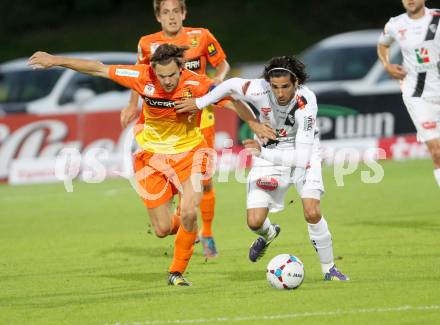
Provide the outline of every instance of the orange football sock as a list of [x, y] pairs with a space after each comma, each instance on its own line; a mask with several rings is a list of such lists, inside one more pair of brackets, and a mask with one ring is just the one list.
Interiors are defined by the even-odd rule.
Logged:
[[212, 223], [214, 218], [215, 202], [215, 192], [216, 191], [212, 190], [208, 192], [204, 192], [200, 205], [201, 216], [202, 220], [202, 237], [213, 237], [212, 228]]
[[186, 269], [190, 259], [193, 253], [194, 247], [194, 243], [197, 235], [197, 231], [191, 232], [186, 231], [182, 225], [178, 229], [175, 240], [174, 254], [172, 263], [169, 269], [169, 272], [178, 272], [183, 274]]

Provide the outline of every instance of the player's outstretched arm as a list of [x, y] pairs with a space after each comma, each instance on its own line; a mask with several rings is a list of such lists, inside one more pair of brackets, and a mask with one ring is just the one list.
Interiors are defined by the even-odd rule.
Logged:
[[28, 65], [36, 69], [48, 69], [52, 67], [63, 67], [67, 68], [86, 74], [99, 77], [109, 78], [109, 67], [98, 61], [81, 59], [66, 57], [52, 55], [45, 52], [38, 51], [31, 56], [28, 61]]
[[176, 101], [176, 113], [193, 112], [202, 109], [208, 106], [218, 102], [223, 98], [229, 96], [233, 94], [239, 94], [241, 87], [243, 83], [243, 79], [237, 78], [231, 78], [221, 83], [208, 93], [202, 97], [194, 99], [188, 99], [180, 101]]
[[306, 168], [310, 161], [312, 153], [312, 144], [296, 143], [295, 149], [288, 150], [272, 149], [264, 148], [255, 140], [248, 139], [242, 142], [248, 152], [254, 155], [271, 162], [278, 166], [293, 167]]

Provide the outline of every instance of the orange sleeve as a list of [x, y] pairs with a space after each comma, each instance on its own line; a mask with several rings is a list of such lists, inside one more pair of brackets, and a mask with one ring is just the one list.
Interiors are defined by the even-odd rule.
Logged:
[[138, 45], [138, 52], [137, 63], [140, 64], [149, 64], [150, 58], [150, 48], [149, 50], [150, 43], [144, 37], [140, 39]]
[[133, 89], [137, 92], [142, 95], [144, 91], [146, 77], [147, 73], [148, 65], [110, 65], [109, 71], [109, 75], [110, 79], [127, 88]]
[[226, 56], [220, 44], [215, 37], [211, 34], [209, 30], [205, 30], [206, 34], [205, 52], [208, 59], [208, 60], [213, 67], [215, 67], [226, 59]]

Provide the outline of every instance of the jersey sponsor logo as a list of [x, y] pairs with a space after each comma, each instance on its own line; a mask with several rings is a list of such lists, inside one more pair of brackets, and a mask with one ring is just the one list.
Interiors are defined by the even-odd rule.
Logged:
[[305, 97], [303, 96], [297, 96], [296, 99], [296, 103], [294, 107], [295, 110], [295, 108], [298, 109], [304, 109], [307, 103], [307, 101]]
[[269, 107], [264, 107], [260, 109], [263, 115], [263, 117], [267, 119], [269, 117], [269, 113], [273, 110]]
[[304, 130], [306, 131], [310, 131], [314, 128], [314, 124], [315, 120], [313, 117], [314, 116], [305, 116], [304, 119]]
[[196, 34], [200, 34], [203, 32], [200, 30], [190, 30], [192, 31], [188, 31], [187, 34], [187, 35]]
[[192, 98], [193, 96], [191, 89], [187, 88], [185, 88], [184, 90], [183, 88], [182, 97], [184, 99]]
[[174, 108], [175, 106], [175, 102], [171, 100], [157, 98], [145, 97], [144, 98], [145, 103], [151, 107], [158, 108], [166, 108], [164, 109]]
[[185, 68], [192, 71], [200, 69], [201, 65], [201, 61], [200, 58], [195, 58], [197, 59], [192, 59], [185, 62]]
[[144, 89], [144, 94], [150, 96], [152, 96], [154, 94], [155, 90], [155, 88], [153, 84], [147, 84]]
[[150, 50], [152, 56], [160, 45], [159, 43], [151, 43], [150, 46]]
[[285, 137], [289, 134], [288, 133], [284, 128], [280, 128], [282, 129], [278, 129], [276, 130], [277, 136], [278, 137]]
[[402, 40], [406, 40], [406, 36], [405, 35], [407, 31], [407, 29], [400, 29], [399, 31], [398, 29], [399, 36], [400, 34], [400, 39]]
[[247, 83], [246, 81], [242, 87], [242, 92], [244, 96], [245, 96], [251, 83], [251, 81], [247, 81]]
[[270, 93], [270, 90], [266, 90], [262, 92], [260, 92], [250, 93], [251, 96], [261, 96], [266, 95]]
[[199, 86], [200, 84], [200, 82], [192, 80], [186, 80], [188, 81], [184, 81], [185, 86], [186, 85]]
[[195, 48], [199, 46], [200, 42], [199, 38], [196, 36], [192, 36], [190, 39], [190, 46], [191, 48]]
[[259, 178], [256, 182], [256, 185], [263, 190], [272, 191], [276, 190], [278, 187], [278, 182], [275, 178], [271, 177], [272, 178], [266, 177], [261, 177], [263, 178]]
[[213, 55], [217, 54], [217, 50], [214, 44], [212, 43], [210, 43], [207, 48], [208, 50], [208, 55], [211, 56], [215, 56]]
[[117, 76], [126, 77], [138, 78], [140, 74], [140, 72], [136, 70], [126, 69], [117, 68], [115, 72], [116, 77]]
[[429, 130], [436, 129], [437, 127], [437, 123], [434, 121], [430, 121], [428, 122], [424, 122], [422, 125], [423, 128]]
[[429, 63], [430, 61], [429, 53], [427, 48], [421, 47], [423, 48], [415, 49], [415, 50], [417, 61], [420, 65], [421, 64]]

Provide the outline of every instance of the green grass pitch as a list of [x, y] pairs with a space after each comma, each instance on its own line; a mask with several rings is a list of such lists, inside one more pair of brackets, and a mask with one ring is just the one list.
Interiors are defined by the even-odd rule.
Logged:
[[[74, 183], [74, 193], [66, 193], [62, 184], [14, 187], [0, 185], [0, 324], [270, 324], [436, 324], [440, 323], [440, 190], [433, 180], [431, 162], [427, 161], [382, 162], [386, 175], [380, 184], [363, 184], [360, 179], [360, 171], [345, 178], [345, 187], [337, 187], [330, 166], [324, 169], [326, 192], [321, 206], [332, 232], [337, 265], [352, 278], [349, 283], [323, 282], [317, 257], [309, 241], [297, 194], [291, 189], [287, 201], [294, 200], [283, 212], [271, 215], [271, 220], [282, 225], [282, 232], [261, 261], [253, 264], [247, 260], [248, 249], [255, 236], [248, 230], [245, 220], [245, 185], [234, 181], [217, 184], [217, 204], [214, 228], [220, 257], [205, 262], [198, 244], [189, 266], [187, 276], [194, 286], [185, 288], [166, 286], [167, 270], [172, 254], [173, 238], [157, 239], [152, 232], [145, 209], [127, 181], [113, 179], [100, 184]], [[270, 258], [281, 253], [292, 253], [304, 261], [306, 273], [305, 281], [299, 289], [291, 291], [274, 290], [265, 280], [265, 268]]]

